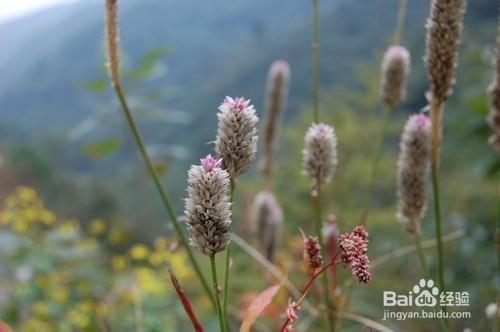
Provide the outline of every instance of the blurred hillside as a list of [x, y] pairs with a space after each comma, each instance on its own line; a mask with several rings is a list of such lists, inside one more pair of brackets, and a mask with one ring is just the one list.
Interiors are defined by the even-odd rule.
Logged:
[[[125, 68], [129, 73], [126, 82], [130, 98], [150, 148], [161, 169], [167, 171], [168, 183], [174, 193], [183, 193], [185, 171], [190, 163], [211, 149], [206, 143], [214, 138], [216, 109], [225, 95], [242, 95], [253, 100], [260, 111], [267, 69], [272, 61], [280, 57], [289, 61], [293, 72], [287, 121], [291, 123], [297, 113], [310, 102], [310, 2], [301, 0], [289, 1], [285, 6], [281, 1], [257, 0], [246, 2], [219, 0], [206, 3], [194, 0], [176, 1], [122, 1], [120, 16]], [[121, 122], [121, 117], [104, 71], [103, 22], [103, 1], [85, 0], [0, 25], [0, 36], [3, 46], [0, 56], [0, 136], [6, 158], [22, 181], [42, 188], [68, 213], [84, 213], [88, 206], [102, 206], [99, 213], [107, 214], [134, 203], [143, 203], [150, 196], [142, 195], [150, 189], [145, 175], [139, 180], [134, 180], [143, 168], [135, 153], [135, 148]], [[364, 93], [357, 73], [367, 67], [377, 77], [380, 56], [391, 40], [396, 19], [398, 0], [358, 1], [320, 1], [321, 21], [321, 78], [325, 95], [330, 95], [340, 88]], [[428, 1], [413, 1], [409, 3], [404, 40], [412, 52], [413, 60], [410, 94], [405, 109], [415, 111], [424, 105], [423, 94], [427, 83], [420, 59], [424, 51], [424, 25], [428, 10]], [[470, 2], [466, 18], [466, 38], [463, 56], [479, 57], [481, 69], [488, 70], [487, 50], [495, 38], [496, 2], [492, 0]], [[67, 202], [65, 192], [82, 192], [79, 204]], [[132, 186], [142, 189], [116, 201], [117, 194]], [[131, 219], [155, 219], [155, 203], [149, 216], [129, 214]], [[96, 199], [86, 203], [89, 191]], [[377, 109], [376, 99], [367, 108]], [[178, 205], [182, 195], [174, 195]]]

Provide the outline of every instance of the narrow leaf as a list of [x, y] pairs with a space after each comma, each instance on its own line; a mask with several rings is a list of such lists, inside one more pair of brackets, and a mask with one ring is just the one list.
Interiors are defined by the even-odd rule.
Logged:
[[254, 299], [248, 308], [245, 314], [243, 322], [240, 328], [240, 332], [250, 332], [252, 326], [255, 322], [264, 309], [269, 305], [279, 289], [281, 285], [277, 285], [269, 287], [265, 290], [258, 296]]
[[116, 151], [120, 146], [120, 140], [116, 138], [105, 139], [101, 140], [85, 145], [82, 150], [85, 155], [93, 159], [96, 159], [104, 157]]
[[201, 324], [198, 320], [195, 314], [190, 301], [186, 294], [181, 287], [177, 279], [171, 270], [170, 272], [169, 270], [171, 280], [173, 285], [176, 290], [178, 296], [182, 303], [184, 308], [190, 319], [196, 332], [204, 332], [204, 329]]

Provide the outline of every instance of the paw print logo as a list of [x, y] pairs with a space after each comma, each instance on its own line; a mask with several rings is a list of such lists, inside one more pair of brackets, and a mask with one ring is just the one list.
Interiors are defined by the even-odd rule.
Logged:
[[416, 306], [424, 306], [433, 307], [437, 305], [437, 296], [439, 293], [439, 289], [435, 285], [433, 280], [429, 279], [430, 280], [421, 279], [418, 284], [413, 287], [413, 292], [416, 296], [415, 301], [414, 300]]

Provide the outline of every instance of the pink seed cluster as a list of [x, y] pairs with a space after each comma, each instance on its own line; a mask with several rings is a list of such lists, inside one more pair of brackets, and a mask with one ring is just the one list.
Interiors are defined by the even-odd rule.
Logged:
[[294, 301], [289, 301], [288, 306], [286, 310], [287, 318], [288, 318], [288, 322], [282, 331], [283, 332], [291, 332], [295, 331], [293, 324], [298, 318], [298, 313], [300, 310], [300, 306]]
[[314, 236], [309, 236], [304, 238], [304, 258], [310, 273], [312, 274], [323, 265], [323, 260], [321, 254], [321, 246], [318, 237]]
[[367, 231], [363, 226], [357, 226], [350, 232], [344, 233], [340, 235], [340, 247], [342, 251], [342, 260], [345, 265], [350, 267], [354, 276], [358, 278], [359, 282], [368, 283], [371, 279], [371, 274], [368, 270], [370, 266], [370, 262], [367, 253], [367, 249], [369, 233]]

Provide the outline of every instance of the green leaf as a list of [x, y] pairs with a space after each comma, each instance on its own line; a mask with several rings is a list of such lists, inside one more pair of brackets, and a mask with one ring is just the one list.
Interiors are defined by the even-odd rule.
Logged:
[[103, 79], [94, 79], [83, 83], [82, 85], [84, 88], [93, 92], [100, 92], [104, 91], [108, 89], [110, 85], [108, 80]]
[[82, 150], [83, 153], [90, 158], [94, 159], [98, 159], [109, 155], [117, 150], [120, 146], [120, 140], [116, 138], [108, 138], [110, 139], [105, 139], [90, 143], [84, 146]]
[[154, 48], [147, 53], [141, 60], [138, 66], [130, 72], [129, 77], [133, 82], [137, 82], [143, 80], [148, 77], [152, 75], [155, 71], [160, 60], [171, 53], [170, 49], [164, 48]]

